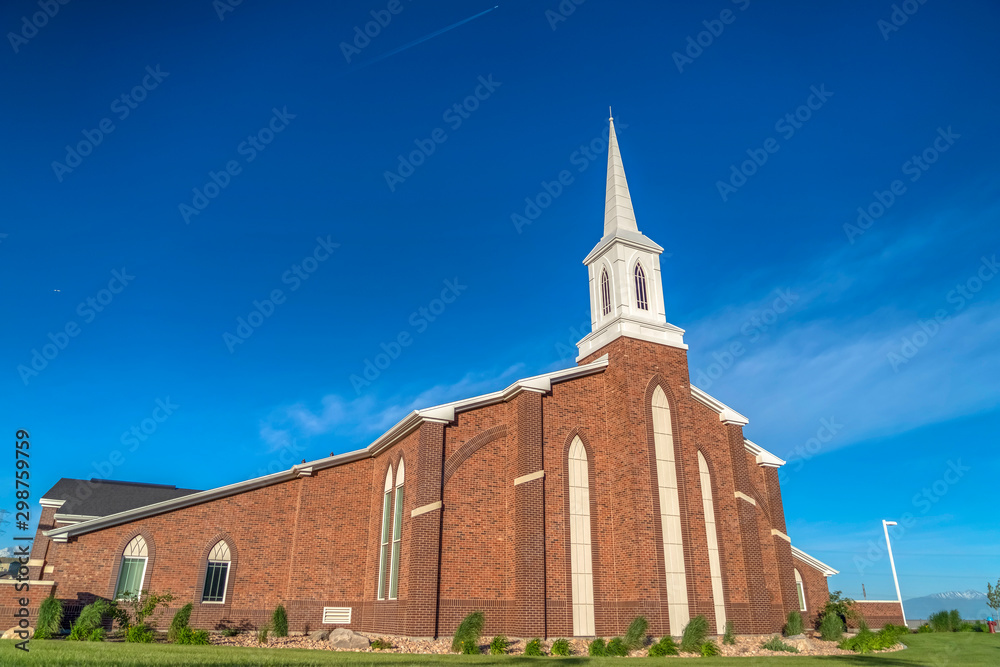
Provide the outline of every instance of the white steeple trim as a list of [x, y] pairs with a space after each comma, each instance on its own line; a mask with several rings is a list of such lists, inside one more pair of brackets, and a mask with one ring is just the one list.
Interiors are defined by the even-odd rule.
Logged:
[[[584, 260], [589, 273], [592, 320], [592, 331], [578, 343], [579, 353], [578, 362], [618, 338], [624, 336], [684, 349], [683, 330], [666, 322], [659, 257], [664, 249], [638, 230], [612, 119], [609, 119], [609, 144], [604, 235]], [[609, 308], [605, 308], [601, 278], [606, 272], [609, 278], [610, 294]], [[637, 287], [636, 266], [641, 266], [644, 286]]]

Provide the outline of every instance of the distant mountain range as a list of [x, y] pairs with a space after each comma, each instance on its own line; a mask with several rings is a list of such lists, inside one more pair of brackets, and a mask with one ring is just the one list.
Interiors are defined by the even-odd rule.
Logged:
[[925, 620], [931, 615], [939, 611], [957, 609], [960, 613], [963, 619], [974, 620], [981, 620], [995, 613], [987, 606], [987, 599], [984, 593], [970, 589], [962, 592], [954, 591], [938, 593], [926, 596], [904, 600], [904, 608], [907, 619], [914, 620], [920, 619]]

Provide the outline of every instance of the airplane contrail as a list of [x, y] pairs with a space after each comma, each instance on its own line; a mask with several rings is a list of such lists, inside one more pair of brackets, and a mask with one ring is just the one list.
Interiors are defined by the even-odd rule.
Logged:
[[421, 37], [386, 53], [372, 60], [357, 67], [355, 71], [376, 63], [442, 34], [488, 13], [498, 8], [498, 5], [491, 8]]

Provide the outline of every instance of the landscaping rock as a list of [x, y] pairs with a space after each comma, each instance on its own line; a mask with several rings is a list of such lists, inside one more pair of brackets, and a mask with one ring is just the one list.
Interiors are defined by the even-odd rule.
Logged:
[[14, 626], [3, 633], [0, 639], [13, 639], [20, 640], [22, 639], [22, 635], [14, 633], [24, 630], [28, 630], [28, 638], [34, 637], [34, 628], [30, 626], [27, 628], [22, 628], [18, 626]]
[[329, 636], [330, 645], [335, 648], [341, 648], [355, 650], [362, 650], [370, 648], [370, 641], [364, 636], [345, 628], [339, 628], [332, 631]]
[[330, 632], [325, 630], [317, 630], [308, 634], [308, 639], [311, 641], [324, 641], [329, 639]]
[[802, 639], [806, 638], [806, 635], [802, 633], [798, 634], [789, 636], [786, 637], [787, 640], [795, 640]]

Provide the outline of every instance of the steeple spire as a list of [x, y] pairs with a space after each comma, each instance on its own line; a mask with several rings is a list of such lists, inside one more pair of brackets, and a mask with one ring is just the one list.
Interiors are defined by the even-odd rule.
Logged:
[[609, 119], [608, 156], [606, 202], [604, 222], [604, 236], [614, 235], [619, 230], [638, 232], [636, 221], [616, 135], [612, 115]]

